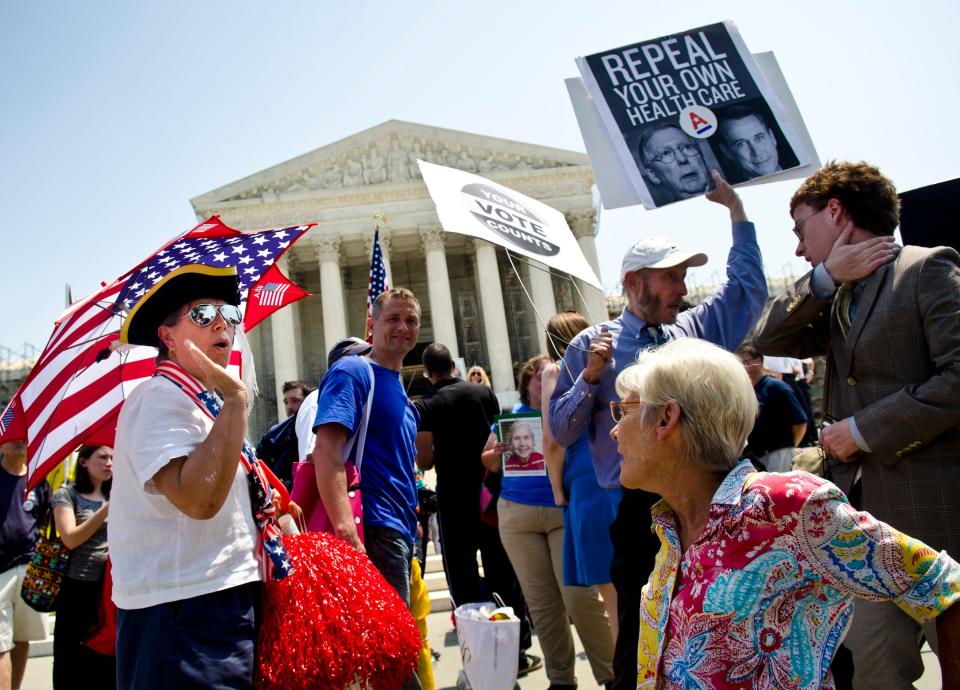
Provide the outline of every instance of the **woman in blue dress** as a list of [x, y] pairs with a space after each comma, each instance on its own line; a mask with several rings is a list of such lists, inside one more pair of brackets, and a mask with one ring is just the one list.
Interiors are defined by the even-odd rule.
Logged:
[[542, 378], [544, 449], [548, 471], [556, 504], [563, 507], [564, 534], [563, 557], [564, 584], [568, 586], [596, 586], [602, 597], [611, 622], [614, 640], [617, 634], [617, 607], [616, 592], [611, 582], [610, 567], [614, 554], [609, 528], [616, 516], [621, 494], [618, 490], [605, 489], [599, 486], [595, 474], [586, 430], [565, 452], [549, 433], [549, 400], [555, 387], [568, 343], [589, 324], [583, 316], [573, 310], [555, 314], [547, 324], [548, 353], [553, 361], [544, 371]]

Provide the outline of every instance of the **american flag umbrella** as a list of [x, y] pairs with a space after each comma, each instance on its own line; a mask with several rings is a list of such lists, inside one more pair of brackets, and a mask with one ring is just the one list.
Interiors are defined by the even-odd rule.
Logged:
[[[287, 280], [273, 264], [314, 224], [242, 232], [228, 227], [215, 215], [172, 240], [141, 263], [93, 295], [70, 306], [55, 323], [54, 331], [36, 364], [0, 416], [0, 441], [24, 439], [28, 446], [28, 492], [46, 477], [47, 473], [82, 443], [113, 445], [117, 416], [128, 392], [152, 375], [157, 351], [149, 346], [119, 346], [119, 330], [126, 313], [151, 286], [172, 270], [186, 264], [237, 267], [242, 302], [250, 295], [258, 319], [310, 293], [299, 290], [285, 290], [282, 299], [276, 299], [276, 283]], [[246, 369], [253, 368], [251, 359], [235, 348], [230, 364]], [[267, 289], [259, 289], [261, 280], [271, 281]], [[260, 294], [270, 299], [259, 300]]]

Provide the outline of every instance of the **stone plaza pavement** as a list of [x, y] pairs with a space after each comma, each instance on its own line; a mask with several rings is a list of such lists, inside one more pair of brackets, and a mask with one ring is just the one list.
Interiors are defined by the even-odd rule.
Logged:
[[[451, 624], [450, 611], [432, 613], [427, 620], [431, 646], [442, 654], [434, 667], [437, 690], [454, 690], [458, 673], [461, 667], [456, 637]], [[22, 690], [51, 690], [52, 656], [40, 656], [29, 659]], [[938, 662], [929, 648], [924, 647], [925, 674], [916, 685], [918, 690], [938, 690], [941, 686]], [[580, 690], [598, 690], [579, 640], [574, 634], [577, 653], [576, 670]], [[522, 690], [545, 690], [549, 685], [545, 672], [541, 669], [518, 681], [518, 687]], [[532, 653], [542, 656], [535, 635]], [[41, 643], [36, 651], [50, 653], [48, 644]]]

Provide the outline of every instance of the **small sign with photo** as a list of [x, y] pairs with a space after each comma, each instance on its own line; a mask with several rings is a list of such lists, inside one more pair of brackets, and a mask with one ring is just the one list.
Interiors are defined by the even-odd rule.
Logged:
[[509, 449], [502, 454], [502, 477], [517, 477], [546, 476], [547, 472], [543, 451], [543, 438], [541, 416], [539, 412], [500, 415], [496, 417], [496, 431], [498, 440], [509, 445]]

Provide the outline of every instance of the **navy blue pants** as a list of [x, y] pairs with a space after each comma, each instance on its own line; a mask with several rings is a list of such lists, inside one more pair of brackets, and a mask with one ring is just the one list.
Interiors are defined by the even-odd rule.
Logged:
[[251, 583], [196, 597], [134, 610], [119, 609], [117, 617], [117, 686], [119, 690], [213, 689], [242, 690], [252, 687], [256, 630], [256, 612], [260, 583]]

